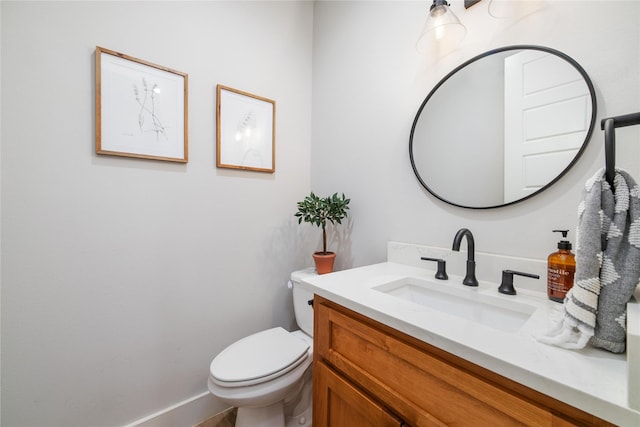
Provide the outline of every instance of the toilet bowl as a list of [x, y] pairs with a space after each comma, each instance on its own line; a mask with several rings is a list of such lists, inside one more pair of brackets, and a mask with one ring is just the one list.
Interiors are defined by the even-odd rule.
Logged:
[[313, 311], [309, 302], [313, 297], [312, 293], [299, 287], [299, 282], [303, 277], [316, 274], [313, 268], [292, 273], [289, 287], [293, 289], [294, 312], [300, 330], [289, 332], [280, 327], [273, 328], [258, 332], [233, 343], [216, 356], [211, 363], [208, 387], [212, 394], [228, 404], [237, 407], [236, 427], [270, 427], [311, 426], [311, 368], [313, 357]]

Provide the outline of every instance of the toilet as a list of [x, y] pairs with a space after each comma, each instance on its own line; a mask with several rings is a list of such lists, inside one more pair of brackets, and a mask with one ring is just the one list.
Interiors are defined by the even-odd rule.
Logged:
[[289, 332], [280, 327], [268, 329], [243, 338], [230, 345], [216, 356], [211, 363], [208, 384], [209, 391], [224, 402], [238, 408], [235, 427], [276, 427], [311, 426], [311, 385], [312, 381], [311, 368], [313, 357], [313, 309], [310, 302], [313, 298], [313, 292], [300, 288], [299, 283], [303, 278], [316, 275], [314, 268], [293, 272], [288, 286], [292, 289], [295, 317], [300, 330]]

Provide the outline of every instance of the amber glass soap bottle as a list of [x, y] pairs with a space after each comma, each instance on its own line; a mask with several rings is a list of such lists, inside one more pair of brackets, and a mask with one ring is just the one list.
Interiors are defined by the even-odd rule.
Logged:
[[549, 255], [548, 260], [548, 280], [547, 291], [549, 299], [558, 302], [563, 302], [567, 292], [571, 289], [574, 283], [574, 277], [576, 265], [575, 256], [571, 251], [572, 247], [571, 243], [565, 239], [569, 230], [554, 230], [552, 231], [562, 233], [563, 239], [558, 242], [558, 251]]

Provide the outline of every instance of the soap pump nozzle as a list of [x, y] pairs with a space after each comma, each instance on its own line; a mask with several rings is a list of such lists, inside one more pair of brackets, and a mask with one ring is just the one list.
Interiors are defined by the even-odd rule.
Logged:
[[562, 234], [563, 240], [559, 241], [558, 244], [558, 249], [569, 250], [573, 249], [571, 244], [568, 240], [564, 240], [567, 236], [569, 230], [553, 230], [553, 232], [563, 233]]

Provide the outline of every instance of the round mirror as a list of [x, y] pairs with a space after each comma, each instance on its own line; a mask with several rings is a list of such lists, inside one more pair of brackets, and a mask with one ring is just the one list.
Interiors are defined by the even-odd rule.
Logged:
[[550, 186], [569, 170], [583, 152], [594, 128], [596, 113], [596, 100], [593, 85], [583, 68], [570, 57], [553, 49], [537, 46], [510, 46], [489, 51], [469, 60], [452, 71], [435, 86], [419, 108], [411, 130], [409, 149], [412, 166], [419, 181], [432, 195], [447, 203], [464, 208], [485, 209], [509, 205], [534, 196]]

